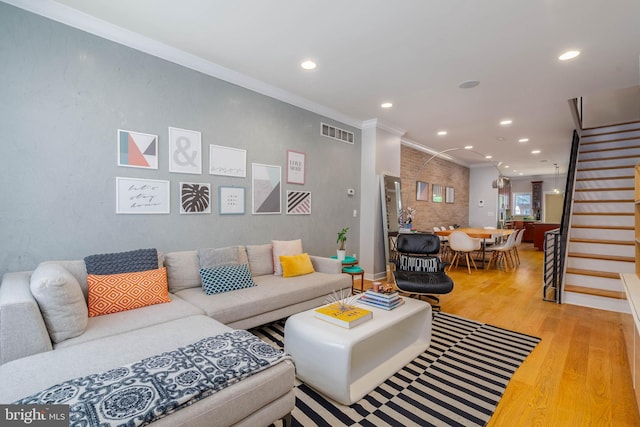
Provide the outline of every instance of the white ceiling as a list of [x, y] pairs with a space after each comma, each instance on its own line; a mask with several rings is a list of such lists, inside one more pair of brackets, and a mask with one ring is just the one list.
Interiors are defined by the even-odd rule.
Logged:
[[[566, 172], [573, 123], [567, 99], [634, 86], [640, 84], [640, 1], [636, 0], [325, 0], [58, 0], [7, 0], [38, 13], [39, 4], [48, 4], [42, 13], [64, 21], [63, 15], [72, 12], [62, 4], [100, 19], [92, 22], [94, 30], [105, 21], [244, 75], [236, 81], [263, 82], [290, 97], [306, 100], [359, 126], [370, 118], [406, 132], [404, 138], [435, 150], [472, 145], [475, 153], [456, 151], [449, 153], [466, 165], [487, 164], [477, 153], [490, 154], [507, 176], [554, 174], [556, 162]], [[580, 57], [566, 62], [557, 61], [559, 54], [568, 49], [582, 50]], [[314, 71], [303, 71], [298, 64], [309, 57], [319, 64]], [[473, 79], [482, 82], [474, 89], [458, 89], [459, 82]], [[514, 121], [508, 128], [497, 123], [506, 117]], [[386, 111], [379, 106], [384, 100], [395, 105]], [[435, 135], [441, 128], [449, 132], [444, 138]], [[528, 143], [517, 142], [522, 137], [530, 138]], [[541, 154], [529, 153], [538, 148]]]

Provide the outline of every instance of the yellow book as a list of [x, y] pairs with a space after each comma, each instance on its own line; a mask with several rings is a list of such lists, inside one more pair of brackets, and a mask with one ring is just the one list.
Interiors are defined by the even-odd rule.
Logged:
[[369, 310], [359, 307], [352, 306], [352, 307], [344, 311], [340, 309], [337, 303], [335, 303], [315, 309], [315, 317], [345, 328], [352, 328], [372, 318], [374, 314]]

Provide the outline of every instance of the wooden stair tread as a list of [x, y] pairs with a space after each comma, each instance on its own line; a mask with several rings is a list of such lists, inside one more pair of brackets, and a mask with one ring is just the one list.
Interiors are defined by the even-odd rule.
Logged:
[[570, 292], [590, 295], [616, 299], [626, 300], [626, 294], [623, 292], [598, 289], [591, 288], [580, 286], [567, 284], [563, 287], [566, 292]]
[[602, 191], [625, 191], [634, 190], [634, 187], [611, 187], [609, 188], [589, 188], [575, 189], [575, 192], [583, 192]]
[[631, 169], [635, 167], [632, 165], [625, 166], [627, 165], [624, 166], [612, 166], [604, 167], [584, 168], [577, 168], [576, 171], [577, 172], [599, 171], [604, 170], [610, 170], [627, 169]]
[[586, 215], [605, 216], [634, 216], [634, 212], [573, 212], [572, 215]]
[[[625, 122], [608, 124], [604, 125], [599, 125], [588, 127], [583, 128], [584, 133], [585, 131], [585, 136], [590, 136], [612, 134], [621, 134], [626, 132], [630, 132], [640, 130], [640, 120], [632, 120]], [[608, 129], [614, 127], [618, 127], [620, 126], [629, 126], [629, 129], [616, 129], [604, 132], [596, 133], [590, 133], [588, 132], [604, 129]], [[638, 125], [638, 128], [631, 126], [633, 125]]]
[[601, 199], [597, 200], [574, 200], [574, 203], [632, 203], [635, 201], [632, 199]]
[[619, 130], [612, 132], [603, 133], [583, 136], [583, 138], [580, 144], [581, 147], [584, 146], [600, 144], [604, 143], [624, 141], [637, 140], [638, 138], [637, 136], [633, 137], [619, 138], [614, 138], [605, 140], [595, 141], [584, 141], [584, 139], [595, 136], [609, 135], [613, 135], [622, 133], [627, 132], [636, 132], [640, 130], [640, 129], [632, 129], [628, 130]]
[[618, 176], [606, 177], [586, 178], [576, 178], [576, 182], [579, 181], [605, 181], [609, 180], [626, 179], [634, 179], [633, 175], [629, 176]]
[[[578, 155], [579, 154], [589, 154], [602, 152], [622, 150], [629, 149], [640, 149], [640, 145], [629, 145], [627, 146], [619, 146], [607, 148], [588, 150], [579, 151]], [[638, 140], [637, 136], [636, 138], [629, 138], [624, 140]], [[608, 142], [614, 142], [621, 141], [623, 140], [613, 140]], [[603, 143], [603, 141], [597, 143]], [[588, 144], [593, 144], [592, 142]]]
[[635, 243], [634, 241], [618, 240], [599, 239], [579, 238], [570, 238], [569, 240], [570, 242], [583, 243], [605, 244], [628, 245], [634, 245]]
[[605, 278], [618, 279], [620, 278], [619, 273], [606, 272], [600, 271], [583, 269], [571, 268], [567, 268], [566, 271], [567, 274], [574, 274], [581, 275], [598, 277]]
[[579, 163], [588, 162], [601, 161], [620, 160], [632, 158], [636, 158], [639, 156], [635, 155], [631, 154], [631, 155], [616, 156], [604, 157], [600, 157], [585, 159], [579, 159], [578, 161]]
[[610, 261], [635, 262], [635, 257], [619, 256], [600, 254], [583, 253], [575, 252], [569, 252], [568, 255], [570, 257], [579, 258], [583, 258], [599, 260]]
[[571, 228], [593, 229], [612, 230], [633, 230], [636, 228], [633, 226], [626, 226], [606, 225], [572, 225]]

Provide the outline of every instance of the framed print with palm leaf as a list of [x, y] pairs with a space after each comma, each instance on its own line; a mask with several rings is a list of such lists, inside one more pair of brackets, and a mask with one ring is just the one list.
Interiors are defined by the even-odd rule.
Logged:
[[180, 182], [180, 214], [206, 214], [211, 213], [211, 187], [209, 183], [194, 183]]

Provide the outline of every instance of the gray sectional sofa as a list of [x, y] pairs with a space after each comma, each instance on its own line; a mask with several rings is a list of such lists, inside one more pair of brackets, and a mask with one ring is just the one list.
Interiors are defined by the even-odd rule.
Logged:
[[[63, 318], [58, 315], [57, 327], [43, 311], [32, 291], [34, 278], [41, 279], [43, 272], [62, 270], [69, 281], [77, 280], [83, 295], [76, 298], [87, 304], [87, 273], [84, 261], [50, 261], [40, 264], [34, 272], [5, 273], [0, 288], [0, 404], [11, 403], [67, 380], [103, 372], [190, 344], [201, 339], [239, 329], [249, 329], [323, 304], [330, 293], [351, 290], [351, 278], [341, 272], [341, 264], [334, 259], [310, 256], [315, 272], [293, 277], [284, 277], [273, 273], [274, 246], [268, 244], [227, 248], [174, 252], [159, 256], [159, 265], [166, 267], [170, 302], [143, 307], [84, 319], [83, 314]], [[270, 425], [274, 420], [286, 417], [294, 407], [295, 398], [293, 390], [295, 371], [291, 358], [262, 370], [156, 421], [153, 425], [186, 426]], [[214, 264], [248, 264], [255, 286], [212, 295], [204, 293], [199, 272], [204, 255]], [[77, 333], [77, 322], [84, 322], [81, 333]], [[76, 302], [65, 305], [72, 307], [84, 308]]]

